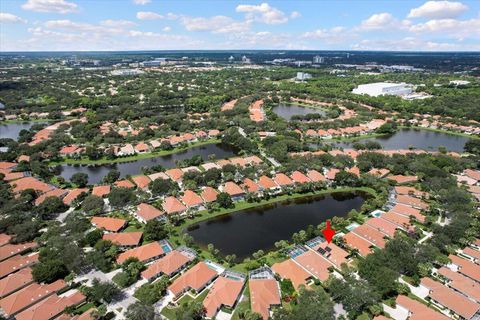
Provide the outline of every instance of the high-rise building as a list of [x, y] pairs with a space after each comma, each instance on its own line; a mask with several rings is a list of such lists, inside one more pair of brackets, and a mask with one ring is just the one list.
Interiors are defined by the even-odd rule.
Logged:
[[316, 55], [315, 57], [314, 55], [313, 62], [315, 64], [320, 64], [324, 63], [325, 60], [324, 57], [318, 56], [320, 55]]

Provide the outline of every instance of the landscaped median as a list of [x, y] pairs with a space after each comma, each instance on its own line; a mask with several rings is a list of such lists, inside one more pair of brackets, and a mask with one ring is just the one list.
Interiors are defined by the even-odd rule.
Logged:
[[136, 154], [132, 156], [119, 157], [114, 159], [110, 159], [104, 158], [97, 160], [85, 159], [87, 158], [79, 159], [65, 158], [60, 161], [51, 161], [48, 165], [53, 166], [65, 164], [70, 165], [103, 165], [117, 163], [137, 161], [138, 160], [165, 156], [173, 154], [187, 150], [191, 148], [206, 145], [219, 143], [222, 141], [219, 139], [210, 139], [208, 140], [191, 143], [186, 146], [182, 147], [178, 147], [171, 150], [164, 150], [145, 153]]

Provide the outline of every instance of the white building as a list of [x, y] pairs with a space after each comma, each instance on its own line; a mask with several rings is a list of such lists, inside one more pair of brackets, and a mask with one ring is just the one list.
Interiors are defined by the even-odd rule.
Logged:
[[144, 71], [136, 69], [117, 69], [119, 70], [115, 70], [111, 71], [111, 75], [118, 76], [130, 76], [139, 75], [144, 73]]
[[312, 78], [312, 75], [308, 73], [301, 72], [297, 72], [296, 80], [302, 81], [308, 79]]
[[448, 83], [451, 85], [460, 86], [464, 86], [470, 84], [470, 81], [462, 80], [453, 80]]
[[378, 82], [380, 83], [375, 83], [359, 85], [357, 88], [353, 89], [352, 93], [356, 94], [373, 96], [376, 97], [382, 95], [393, 95], [402, 96], [411, 94], [413, 91], [413, 87], [411, 84], [403, 83], [396, 83]]
[[325, 60], [323, 59], [325, 58], [318, 55], [316, 55], [315, 57], [314, 55], [313, 62], [313, 63], [317, 64], [321, 64], [324, 63]]

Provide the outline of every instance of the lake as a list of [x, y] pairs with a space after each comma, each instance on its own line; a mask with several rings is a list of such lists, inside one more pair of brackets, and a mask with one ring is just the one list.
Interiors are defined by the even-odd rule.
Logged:
[[295, 104], [288, 104], [282, 103], [277, 106], [273, 107], [272, 110], [274, 113], [288, 121], [290, 121], [292, 117], [293, 116], [297, 115], [301, 115], [303, 116], [309, 114], [317, 113], [318, 114], [324, 115], [326, 114], [324, 110], [320, 108], [306, 107], [301, 105]]
[[274, 249], [274, 243], [280, 240], [289, 240], [294, 233], [305, 228], [309, 225], [317, 225], [335, 216], [344, 217], [353, 209], [359, 210], [368, 195], [363, 193], [348, 193], [338, 192], [333, 194], [311, 196], [275, 203], [224, 215], [200, 222], [189, 227], [187, 231], [198, 244], [204, 247], [211, 243], [224, 255], [235, 254], [238, 259], [244, 259], [260, 249], [266, 251]]
[[105, 175], [107, 175], [110, 170], [116, 169], [120, 172], [120, 176], [124, 177], [128, 175], [137, 175], [142, 174], [141, 167], [150, 167], [160, 165], [166, 168], [171, 168], [176, 167], [176, 160], [185, 160], [197, 155], [201, 156], [204, 161], [208, 161], [208, 156], [214, 154], [217, 160], [235, 156], [236, 152], [234, 148], [228, 145], [221, 143], [209, 144], [193, 147], [173, 154], [127, 162], [99, 165], [85, 165], [81, 166], [67, 165], [68, 164], [61, 165], [61, 176], [68, 180], [70, 179], [72, 175], [78, 172], [88, 173], [89, 177], [89, 184], [96, 184], [100, 183]]
[[[462, 152], [465, 144], [470, 138], [451, 134], [419, 129], [402, 129], [392, 135], [383, 136], [374, 138], [362, 139], [357, 140], [357, 142], [364, 143], [368, 141], [374, 141], [380, 143], [384, 150], [407, 149], [412, 146], [415, 148], [430, 151], [437, 151], [440, 146], [446, 147], [448, 151]], [[354, 142], [333, 142], [332, 144], [337, 147], [348, 148], [352, 148]]]
[[17, 141], [20, 131], [24, 129], [27, 130], [31, 128], [33, 124], [42, 124], [46, 122], [32, 122], [26, 121], [26, 122], [4, 123], [0, 123], [0, 138], [9, 138]]

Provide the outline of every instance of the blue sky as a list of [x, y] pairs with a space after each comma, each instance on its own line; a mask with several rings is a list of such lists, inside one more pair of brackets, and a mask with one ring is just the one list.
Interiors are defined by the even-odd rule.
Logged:
[[0, 0], [0, 51], [144, 50], [197, 49], [301, 49], [328, 50], [332, 49], [357, 50], [480, 51], [480, 0], [458, 1], [373, 0], [273, 1], [225, 1], [179, 0], [175, 1], [155, 0]]

